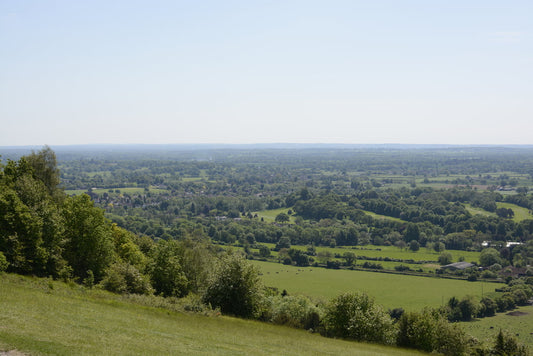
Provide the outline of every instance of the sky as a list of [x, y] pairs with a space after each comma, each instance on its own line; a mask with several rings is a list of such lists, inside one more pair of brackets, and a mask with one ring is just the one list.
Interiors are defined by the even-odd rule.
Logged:
[[156, 143], [281, 143], [529, 144], [533, 144], [533, 1], [452, 0], [278, 1], [157, 1], [114, 0], [99, 1], [0, 0], [0, 146], [37, 145]]

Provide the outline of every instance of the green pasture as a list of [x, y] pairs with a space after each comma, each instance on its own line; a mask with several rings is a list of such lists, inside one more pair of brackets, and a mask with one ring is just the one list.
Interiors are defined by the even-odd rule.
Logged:
[[483, 209], [471, 206], [470, 204], [464, 204], [467, 211], [468, 211], [473, 215], [495, 216], [496, 216], [496, 214], [492, 212], [489, 212]]
[[388, 216], [375, 213], [369, 211], [363, 210], [365, 213], [365, 214], [369, 215], [375, 219], [382, 219], [394, 221], [403, 223], [407, 223], [406, 221], [398, 218]]
[[0, 276], [0, 355], [3, 351], [16, 350], [24, 354], [47, 355], [352, 355], [375, 356], [420, 354], [415, 351], [325, 338], [305, 331], [258, 322], [227, 317], [180, 313], [161, 308], [142, 306], [120, 296], [96, 290], [88, 290], [76, 285], [70, 286], [60, 282], [4, 274]]
[[[352, 252], [357, 256], [364, 256], [374, 258], [383, 258], [388, 257], [394, 259], [421, 261], [437, 261], [440, 253], [422, 247], [419, 251], [413, 252], [407, 248], [403, 249], [393, 246], [363, 245], [365, 246], [353, 246], [335, 247], [335, 248], [319, 246], [315, 247], [316, 252], [325, 251], [329, 252], [333, 255], [337, 254], [342, 256], [346, 252]], [[460, 257], [463, 257], [466, 262], [479, 262], [480, 252], [457, 250], [445, 250], [452, 255], [452, 262], [458, 262]], [[299, 249], [305, 251], [307, 250], [308, 246], [293, 245], [292, 248]], [[271, 249], [275, 247], [275, 244], [269, 243], [259, 243], [267, 246]], [[271, 252], [274, 254], [275, 250]]]
[[[264, 210], [262, 211], [252, 212], [253, 215], [257, 214], [259, 218], [263, 218], [265, 222], [274, 222], [277, 215], [281, 213], [286, 213], [291, 209], [285, 208], [279, 208], [281, 209]], [[295, 219], [294, 213], [293, 215], [289, 215], [290, 219], [289, 223], [294, 223]]]
[[419, 310], [426, 306], [435, 307], [440, 306], [453, 296], [461, 298], [466, 295], [472, 295], [476, 296], [496, 294], [495, 289], [502, 284], [483, 282], [469, 282], [465, 280], [457, 280], [382, 273], [350, 270], [339, 270], [311, 267], [300, 267], [288, 266], [277, 263], [254, 261], [253, 263], [260, 269], [265, 285], [287, 290], [291, 294], [302, 294], [317, 298], [330, 299], [344, 292], [365, 292], [375, 298], [376, 302], [387, 308], [401, 307], [407, 310]]
[[[394, 271], [396, 266], [403, 265], [409, 267], [413, 271], [417, 271], [420, 269], [426, 273], [433, 273], [439, 266], [436, 262], [430, 263], [424, 263], [424, 264], [404, 262], [383, 261], [369, 261], [368, 262], [381, 264], [384, 270], [390, 270]], [[362, 265], [367, 261], [361, 259], [356, 261], [356, 266], [354, 267], [362, 268]], [[276, 259], [278, 255], [278, 251], [271, 251], [271, 257]], [[341, 258], [332, 257], [331, 260], [345, 261]], [[298, 248], [302, 250], [306, 250], [300, 246], [293, 246], [293, 248]], [[256, 252], [259, 253], [259, 249], [255, 249], [251, 248], [252, 252]], [[232, 247], [240, 250], [244, 250], [244, 248], [240, 247]], [[314, 260], [318, 261], [318, 256], [313, 256]], [[263, 244], [265, 245], [274, 246], [273, 244]]]
[[533, 348], [533, 306], [523, 306], [525, 307], [520, 307], [510, 312], [500, 313], [493, 317], [478, 319], [474, 321], [460, 323], [467, 333], [477, 338], [481, 341], [494, 340], [500, 329], [504, 330], [517, 337], [519, 341]]
[[514, 204], [501, 202], [496, 202], [498, 208], [504, 208], [511, 209], [514, 211], [514, 215], [513, 219], [515, 222], [519, 222], [523, 220], [529, 219], [533, 219], [533, 215], [530, 214], [528, 209], [519, 206]]

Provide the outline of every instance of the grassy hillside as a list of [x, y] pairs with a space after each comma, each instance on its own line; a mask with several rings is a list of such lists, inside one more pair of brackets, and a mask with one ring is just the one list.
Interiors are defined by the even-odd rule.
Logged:
[[532, 351], [533, 347], [533, 306], [524, 306], [510, 312], [500, 313], [493, 317], [479, 319], [472, 322], [465, 322], [460, 324], [465, 330], [468, 333], [482, 341], [493, 340], [498, 333], [500, 329], [505, 330], [516, 337], [519, 341], [527, 345]]
[[10, 350], [15, 349], [28, 354], [59, 355], [122, 355], [126, 354], [167, 355], [185, 354], [190, 355], [341, 355], [412, 355], [417, 353], [413, 351], [330, 339], [304, 331], [233, 318], [180, 313], [165, 309], [142, 306], [119, 296], [95, 290], [88, 290], [75, 285], [71, 286], [58, 282], [5, 274], [0, 276], [0, 350]]

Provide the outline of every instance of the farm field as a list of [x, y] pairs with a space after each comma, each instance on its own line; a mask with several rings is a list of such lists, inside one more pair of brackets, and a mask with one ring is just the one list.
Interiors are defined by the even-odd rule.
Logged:
[[513, 219], [515, 222], [519, 222], [524, 220], [527, 219], [532, 219], [533, 215], [530, 214], [528, 209], [519, 206], [514, 204], [501, 202], [497, 202], [496, 204], [498, 208], [504, 208], [511, 209], [514, 211], [514, 215]]
[[465, 280], [456, 280], [413, 276], [361, 271], [327, 269], [323, 268], [286, 266], [281, 264], [257, 261], [252, 262], [262, 271], [262, 278], [265, 285], [287, 290], [291, 294], [301, 294], [316, 298], [329, 299], [344, 292], [355, 291], [365, 292], [374, 297], [377, 303], [382, 305], [386, 308], [394, 308], [401, 307], [407, 310], [419, 310], [426, 306], [435, 307], [440, 306], [453, 296], [461, 298], [466, 295], [472, 295], [481, 297], [482, 294], [486, 296], [496, 295], [495, 289], [502, 284], [483, 282], [469, 282]]
[[[387, 257], [397, 259], [420, 261], [437, 261], [440, 253], [422, 248], [418, 251], [414, 252], [407, 249], [403, 249], [393, 246], [386, 246], [365, 245], [361, 246], [349, 246], [330, 248], [332, 247], [323, 247], [321, 246], [315, 247], [317, 253], [321, 251], [327, 251], [332, 253], [333, 255], [337, 254], [341, 255], [347, 252], [352, 252], [357, 256], [364, 256], [374, 258], [383, 258]], [[452, 261], [457, 262], [461, 256], [468, 262], [479, 262], [480, 252], [456, 250], [445, 250], [452, 255]], [[307, 250], [307, 246], [303, 246], [293, 245], [292, 248], [303, 250]], [[267, 246], [271, 249], [275, 247], [275, 244], [267, 243], [259, 243]], [[275, 251], [272, 252], [274, 255]]]
[[531, 351], [533, 347], [533, 306], [522, 306], [510, 312], [500, 313], [493, 317], [479, 319], [472, 322], [466, 322], [460, 323], [466, 332], [482, 341], [493, 339], [496, 336], [500, 329], [504, 330], [517, 337], [519, 341], [529, 346]]
[[486, 216], [493, 216], [493, 217], [497, 216], [495, 213], [487, 211], [483, 209], [475, 207], [469, 204], [464, 204], [467, 211], [469, 211], [471, 214], [476, 215], [476, 214]]
[[[252, 212], [253, 215], [257, 214], [259, 218], [263, 218], [265, 222], [274, 222], [277, 215], [281, 213], [286, 213], [291, 209], [284, 208], [280, 208], [282, 209], [277, 209], [265, 210], [256, 212]], [[293, 215], [289, 215], [290, 221], [288, 222], [293, 223], [294, 223], [295, 216]]]
[[410, 355], [422, 354], [414, 351], [326, 338], [305, 331], [258, 322], [226, 317], [209, 317], [201, 315], [180, 313], [158, 308], [142, 306], [128, 301], [117, 295], [95, 290], [87, 290], [78, 286], [71, 287], [60, 282], [4, 274], [0, 278], [0, 351], [17, 350], [26, 354], [55, 355], [173, 355], [181, 354], [192, 355], [359, 355], [367, 356]]
[[401, 219], [384, 215], [379, 214], [364, 210], [365, 214], [369, 215], [373, 218], [378, 219], [384, 219], [392, 221], [407, 223], [407, 222]]

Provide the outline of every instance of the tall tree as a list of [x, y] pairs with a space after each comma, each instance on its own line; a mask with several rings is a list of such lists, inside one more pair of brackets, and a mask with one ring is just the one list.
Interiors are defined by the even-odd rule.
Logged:
[[93, 272], [96, 282], [101, 279], [105, 270], [115, 258], [113, 240], [110, 222], [104, 216], [103, 210], [96, 208], [88, 195], [84, 194], [74, 197], [68, 197], [64, 202], [62, 211], [65, 222], [66, 252], [65, 252], [66, 258], [73, 270], [74, 275], [85, 279], [89, 270]]

